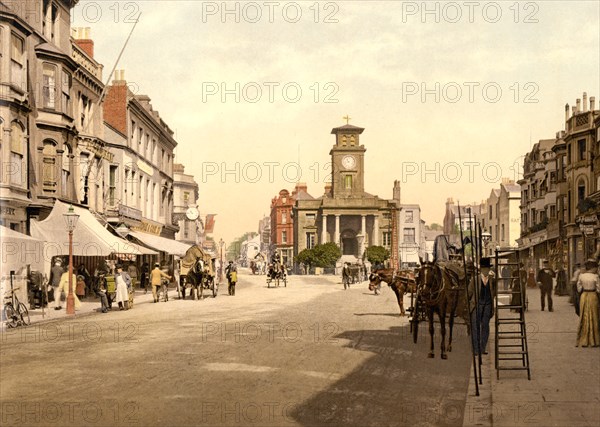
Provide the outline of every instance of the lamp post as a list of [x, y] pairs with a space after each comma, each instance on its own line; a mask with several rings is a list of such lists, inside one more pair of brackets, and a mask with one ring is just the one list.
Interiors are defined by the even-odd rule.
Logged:
[[223, 247], [225, 242], [224, 242], [222, 238], [221, 238], [219, 242], [220, 248], [220, 263], [219, 282], [222, 282], [223, 278]]
[[[483, 241], [483, 246], [486, 250], [486, 253], [487, 251], [487, 246], [488, 244], [491, 240], [492, 235], [488, 232], [482, 232], [481, 235], [482, 243]], [[483, 255], [487, 255], [487, 253], [486, 254]]]
[[66, 302], [66, 310], [67, 314], [75, 314], [74, 298], [73, 291], [73, 232], [77, 224], [78, 218], [79, 220], [79, 215], [75, 213], [72, 205], [70, 205], [67, 213], [63, 214], [69, 236], [69, 263], [68, 278], [69, 288], [67, 297]]

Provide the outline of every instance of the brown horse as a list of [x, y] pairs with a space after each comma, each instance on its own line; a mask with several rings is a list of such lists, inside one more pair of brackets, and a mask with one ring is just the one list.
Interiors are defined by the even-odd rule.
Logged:
[[452, 346], [452, 335], [453, 327], [458, 301], [459, 293], [457, 283], [453, 281], [448, 271], [435, 263], [428, 262], [424, 262], [419, 272], [417, 286], [417, 295], [418, 303], [424, 303], [426, 309], [429, 323], [430, 343], [430, 352], [427, 357], [434, 358], [434, 311], [438, 314], [442, 338], [441, 343], [441, 359], [447, 359], [445, 342], [446, 334], [445, 320], [448, 312], [450, 316], [449, 323], [449, 338], [447, 350], [450, 353]]
[[404, 275], [396, 274], [394, 269], [381, 269], [373, 272], [369, 277], [369, 290], [374, 290], [376, 294], [379, 294], [379, 290], [382, 281], [386, 283], [392, 288], [396, 296], [400, 310], [400, 316], [405, 316], [405, 311], [403, 303], [403, 297], [406, 292], [415, 292], [415, 286], [411, 279]]

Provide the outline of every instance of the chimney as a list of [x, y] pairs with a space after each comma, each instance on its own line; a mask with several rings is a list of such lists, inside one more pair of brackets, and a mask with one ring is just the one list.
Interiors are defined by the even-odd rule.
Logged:
[[595, 97], [590, 97], [590, 110], [593, 111], [595, 110]]
[[330, 195], [332, 187], [333, 186], [329, 183], [325, 185], [324, 190], [324, 194], [326, 195]]
[[577, 112], [576, 108], [577, 110], [577, 107], [575, 106], [570, 107], [572, 108], [572, 113], [571, 117], [575, 116]]
[[113, 81], [113, 85], [126, 85], [125, 76], [125, 70], [115, 70], [114, 75]]
[[394, 182], [393, 193], [393, 200], [395, 200], [399, 203], [401, 199], [401, 191], [400, 182], [399, 180], [395, 180]]
[[569, 118], [569, 106], [568, 102], [565, 106], [565, 122], [567, 122]]
[[90, 58], [94, 58], [94, 43], [90, 36], [90, 27], [86, 27], [84, 28], [81, 27], [73, 29], [73, 35], [75, 42]]
[[305, 183], [298, 182], [295, 187], [294, 191], [297, 193], [298, 193], [301, 191], [307, 192], [307, 184]]
[[578, 98], [576, 101], [576, 114], [580, 113], [581, 111], [581, 99]]
[[587, 112], [588, 111], [587, 94], [586, 92], [583, 92], [583, 112]]

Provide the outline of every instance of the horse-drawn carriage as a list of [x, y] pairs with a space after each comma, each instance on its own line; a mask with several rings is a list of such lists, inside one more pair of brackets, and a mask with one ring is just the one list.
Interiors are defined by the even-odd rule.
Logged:
[[268, 267], [266, 277], [267, 287], [271, 287], [272, 283], [274, 287], [279, 287], [281, 281], [287, 288], [287, 272], [284, 264], [279, 261], [273, 261]]
[[185, 256], [180, 260], [180, 280], [179, 287], [181, 294], [181, 298], [185, 299], [186, 288], [190, 287], [190, 296], [194, 299], [203, 299], [205, 290], [209, 291], [215, 298], [218, 293], [218, 283], [215, 279], [215, 260], [198, 245], [194, 245], [188, 249]]

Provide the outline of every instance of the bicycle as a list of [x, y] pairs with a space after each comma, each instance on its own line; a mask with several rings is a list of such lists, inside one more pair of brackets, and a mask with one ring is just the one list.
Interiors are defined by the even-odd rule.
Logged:
[[7, 326], [10, 328], [15, 328], [19, 326], [25, 325], [25, 326], [30, 324], [30, 317], [27, 309], [25, 305], [19, 301], [15, 293], [20, 288], [18, 287], [9, 291], [11, 295], [9, 296], [5, 296], [5, 299], [9, 299], [9, 301], [5, 303], [4, 312], [6, 319]]

